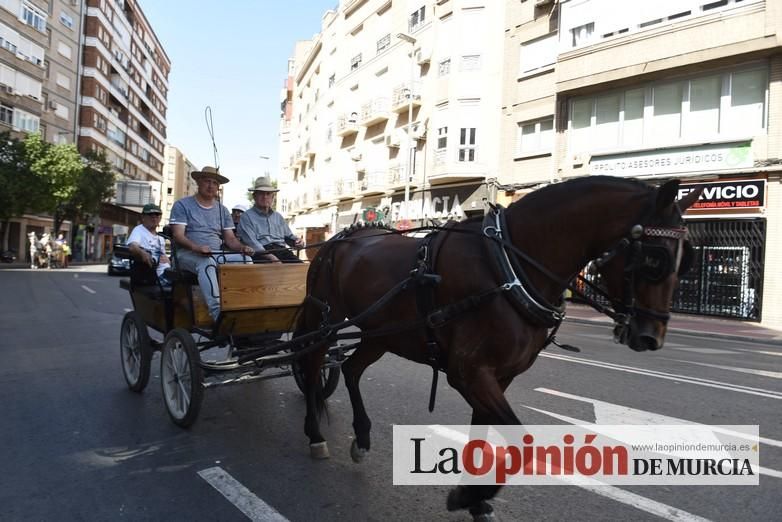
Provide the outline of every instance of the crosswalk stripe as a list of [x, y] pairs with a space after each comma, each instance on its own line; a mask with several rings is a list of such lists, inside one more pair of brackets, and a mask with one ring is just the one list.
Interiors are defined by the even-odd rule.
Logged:
[[251, 520], [255, 522], [290, 522], [286, 518], [269, 505], [255, 495], [220, 467], [216, 466], [199, 471], [198, 474]]

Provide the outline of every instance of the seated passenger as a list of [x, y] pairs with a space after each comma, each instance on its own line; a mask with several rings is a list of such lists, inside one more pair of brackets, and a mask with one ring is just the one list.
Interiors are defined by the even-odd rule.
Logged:
[[[256, 178], [253, 188], [249, 189], [255, 202], [254, 206], [242, 214], [238, 228], [240, 238], [244, 244], [249, 245], [256, 251], [255, 260], [274, 262], [302, 262], [297, 255], [288, 249], [288, 245], [301, 249], [304, 245], [303, 241], [293, 234], [281, 214], [273, 210], [274, 197], [278, 189], [272, 186], [269, 176]], [[273, 253], [266, 250], [275, 250]]]
[[162, 214], [160, 207], [151, 203], [144, 206], [141, 213], [141, 223], [132, 230], [126, 242], [129, 252], [137, 259], [155, 270], [162, 285], [168, 285], [169, 283], [163, 274], [166, 269], [170, 267], [170, 261], [165, 252], [165, 239], [157, 234], [157, 230]]
[[232, 207], [231, 212], [231, 216], [235, 226], [238, 229], [239, 222], [242, 215], [247, 209], [246, 205], [237, 204]]
[[[229, 182], [215, 167], [204, 167], [202, 171], [193, 171], [190, 176], [196, 181], [198, 189], [195, 195], [183, 198], [175, 202], [172, 208], [170, 222], [173, 238], [178, 247], [176, 260], [178, 268], [197, 274], [200, 288], [212, 318], [216, 320], [220, 311], [220, 290], [217, 278], [216, 264], [228, 262], [252, 262], [243, 255], [252, 256], [254, 252], [253, 248], [241, 244], [234, 234], [234, 226], [227, 208], [221, 204], [217, 198], [220, 185]], [[212, 252], [221, 250], [223, 243], [230, 249], [242, 253], [221, 255], [213, 257]]]

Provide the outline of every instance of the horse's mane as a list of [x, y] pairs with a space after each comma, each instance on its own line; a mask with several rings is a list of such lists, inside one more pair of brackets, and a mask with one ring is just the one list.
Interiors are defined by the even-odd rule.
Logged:
[[642, 193], [650, 193], [654, 188], [636, 179], [628, 179], [610, 176], [587, 176], [573, 179], [558, 183], [550, 184], [534, 191], [514, 202], [509, 207], [537, 206], [542, 204], [549, 205], [551, 196], [563, 197], [559, 192], [566, 191], [571, 191], [576, 194], [583, 194], [588, 191], [600, 190], [610, 188]]

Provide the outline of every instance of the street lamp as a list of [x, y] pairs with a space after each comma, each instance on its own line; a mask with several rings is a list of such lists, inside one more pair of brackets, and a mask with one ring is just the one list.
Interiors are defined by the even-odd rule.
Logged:
[[396, 37], [410, 44], [410, 76], [408, 88], [408, 117], [407, 140], [406, 151], [407, 149], [407, 163], [405, 175], [405, 184], [404, 203], [402, 217], [407, 219], [409, 215], [410, 184], [413, 166], [413, 143], [412, 130], [413, 108], [413, 86], [415, 75], [415, 64], [414, 47], [417, 41], [414, 37], [405, 33], [397, 33]]

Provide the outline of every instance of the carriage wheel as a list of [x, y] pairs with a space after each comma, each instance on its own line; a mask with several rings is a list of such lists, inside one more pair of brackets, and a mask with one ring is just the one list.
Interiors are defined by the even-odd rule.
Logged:
[[140, 315], [135, 310], [125, 314], [122, 324], [120, 341], [122, 370], [129, 389], [138, 393], [142, 392], [148, 383], [153, 352], [146, 325]]
[[199, 365], [200, 357], [195, 342], [189, 332], [180, 328], [172, 330], [166, 337], [161, 356], [161, 377], [162, 389], [165, 405], [170, 417], [174, 423], [181, 427], [186, 428], [194, 423], [199, 413], [203, 396], [203, 381], [201, 369]]
[[[338, 385], [341, 372], [339, 366], [329, 367], [331, 368], [321, 367], [320, 371], [322, 388], [322, 394], [324, 399], [330, 397], [336, 389]], [[303, 369], [301, 367], [298, 362], [292, 362], [292, 372], [296, 383], [301, 392], [305, 393]]]

